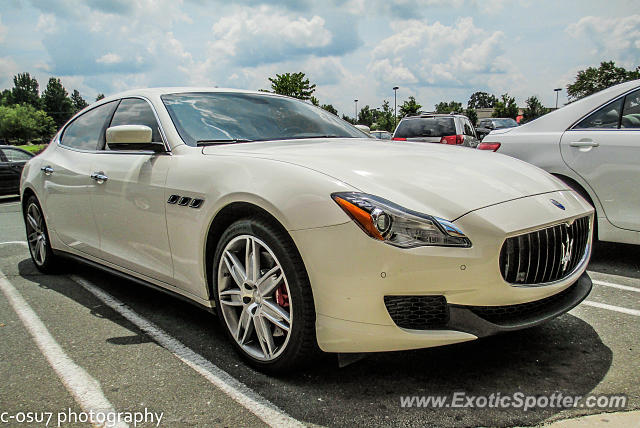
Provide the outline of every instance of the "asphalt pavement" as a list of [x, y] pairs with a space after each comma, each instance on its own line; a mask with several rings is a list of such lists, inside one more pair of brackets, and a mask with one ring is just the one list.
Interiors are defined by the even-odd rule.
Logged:
[[[640, 409], [640, 356], [640, 246], [600, 243], [596, 246], [589, 269], [595, 287], [587, 301], [567, 314], [538, 327], [452, 346], [413, 351], [372, 354], [342, 369], [331, 355], [306, 371], [273, 377], [254, 371], [239, 360], [214, 315], [159, 292], [88, 267], [72, 264], [60, 275], [41, 275], [33, 266], [26, 245], [18, 198], [0, 198], [0, 419], [23, 412], [52, 412], [51, 426], [57, 426], [57, 415], [79, 413], [102, 401], [118, 412], [153, 412], [164, 415], [158, 426], [335, 426], [539, 426], [553, 421], [617, 410], [582, 407], [569, 408], [501, 409], [489, 406], [470, 408], [402, 407], [401, 397], [465, 394], [474, 397], [521, 393], [527, 396], [552, 395], [624, 394], [628, 399], [625, 411]], [[35, 426], [12, 419], [0, 426]], [[154, 421], [136, 426], [157, 426]], [[626, 414], [633, 422], [637, 413]], [[84, 426], [79, 422], [62, 426]]]

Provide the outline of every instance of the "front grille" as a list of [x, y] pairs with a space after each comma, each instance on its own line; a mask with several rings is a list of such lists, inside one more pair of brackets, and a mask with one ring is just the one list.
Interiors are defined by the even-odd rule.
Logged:
[[449, 312], [446, 300], [444, 296], [384, 296], [384, 302], [389, 313], [395, 324], [402, 328], [422, 330], [440, 328], [446, 325], [449, 320]]
[[549, 297], [540, 300], [519, 304], [504, 306], [465, 306], [478, 316], [490, 322], [497, 324], [507, 324], [511, 322], [517, 322], [527, 318], [535, 317], [549, 312], [552, 307], [563, 303], [566, 298], [572, 294], [578, 283], [576, 283], [561, 292]]
[[547, 283], [559, 280], [569, 275], [577, 266], [582, 259], [586, 251], [590, 232], [589, 227], [589, 217], [582, 217], [574, 221], [571, 225], [561, 224], [534, 232], [509, 238], [503, 244], [500, 255], [500, 270], [505, 281], [517, 285], [527, 285]]

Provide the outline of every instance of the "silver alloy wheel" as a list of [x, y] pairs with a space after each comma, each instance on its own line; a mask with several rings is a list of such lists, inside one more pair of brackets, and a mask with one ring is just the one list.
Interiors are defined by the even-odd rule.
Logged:
[[39, 208], [35, 203], [31, 203], [28, 207], [26, 213], [26, 223], [28, 243], [34, 261], [38, 266], [42, 266], [46, 260], [46, 247], [47, 239], [44, 227], [44, 218]]
[[224, 318], [230, 332], [242, 349], [252, 357], [262, 361], [272, 361], [284, 352], [290, 338], [293, 318], [293, 303], [290, 298], [290, 291], [284, 271], [271, 249], [262, 241], [252, 235], [240, 235], [231, 240], [223, 250], [218, 266], [218, 296]]

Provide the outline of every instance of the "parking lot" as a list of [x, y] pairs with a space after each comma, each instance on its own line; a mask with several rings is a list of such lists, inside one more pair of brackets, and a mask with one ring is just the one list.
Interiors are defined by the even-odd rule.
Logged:
[[[457, 345], [416, 351], [373, 354], [342, 369], [331, 356], [310, 369], [275, 379], [246, 367], [235, 354], [215, 316], [159, 292], [84, 266], [71, 265], [66, 272], [55, 276], [39, 274], [28, 256], [18, 198], [0, 198], [0, 379], [0, 411], [15, 414], [19, 412], [78, 412], [106, 404], [118, 412], [162, 412], [161, 426], [361, 426], [534, 426], [555, 420], [608, 411], [601, 409], [579, 407], [563, 410], [556, 408], [517, 409], [479, 408], [402, 408], [400, 397], [446, 395], [463, 392], [469, 396], [522, 393], [532, 396], [560, 392], [566, 395], [621, 394], [628, 396], [627, 411], [640, 409], [640, 385], [638, 381], [640, 330], [640, 246], [597, 243], [589, 269], [595, 287], [586, 301], [571, 312], [538, 327]], [[21, 426], [16, 421], [1, 425]]]

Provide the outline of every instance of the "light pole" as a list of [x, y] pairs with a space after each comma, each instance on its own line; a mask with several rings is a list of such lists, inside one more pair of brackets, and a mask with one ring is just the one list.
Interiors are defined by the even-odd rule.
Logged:
[[554, 89], [554, 90], [556, 94], [556, 101], [555, 108], [557, 111], [558, 105], [558, 98], [559, 92], [563, 89], [561, 88], [558, 88]]
[[355, 119], [356, 125], [358, 121], [357, 106], [358, 99], [354, 99], [355, 105]]
[[400, 87], [396, 86], [392, 88], [394, 91], [394, 132], [397, 125], [397, 91], [399, 88]]

